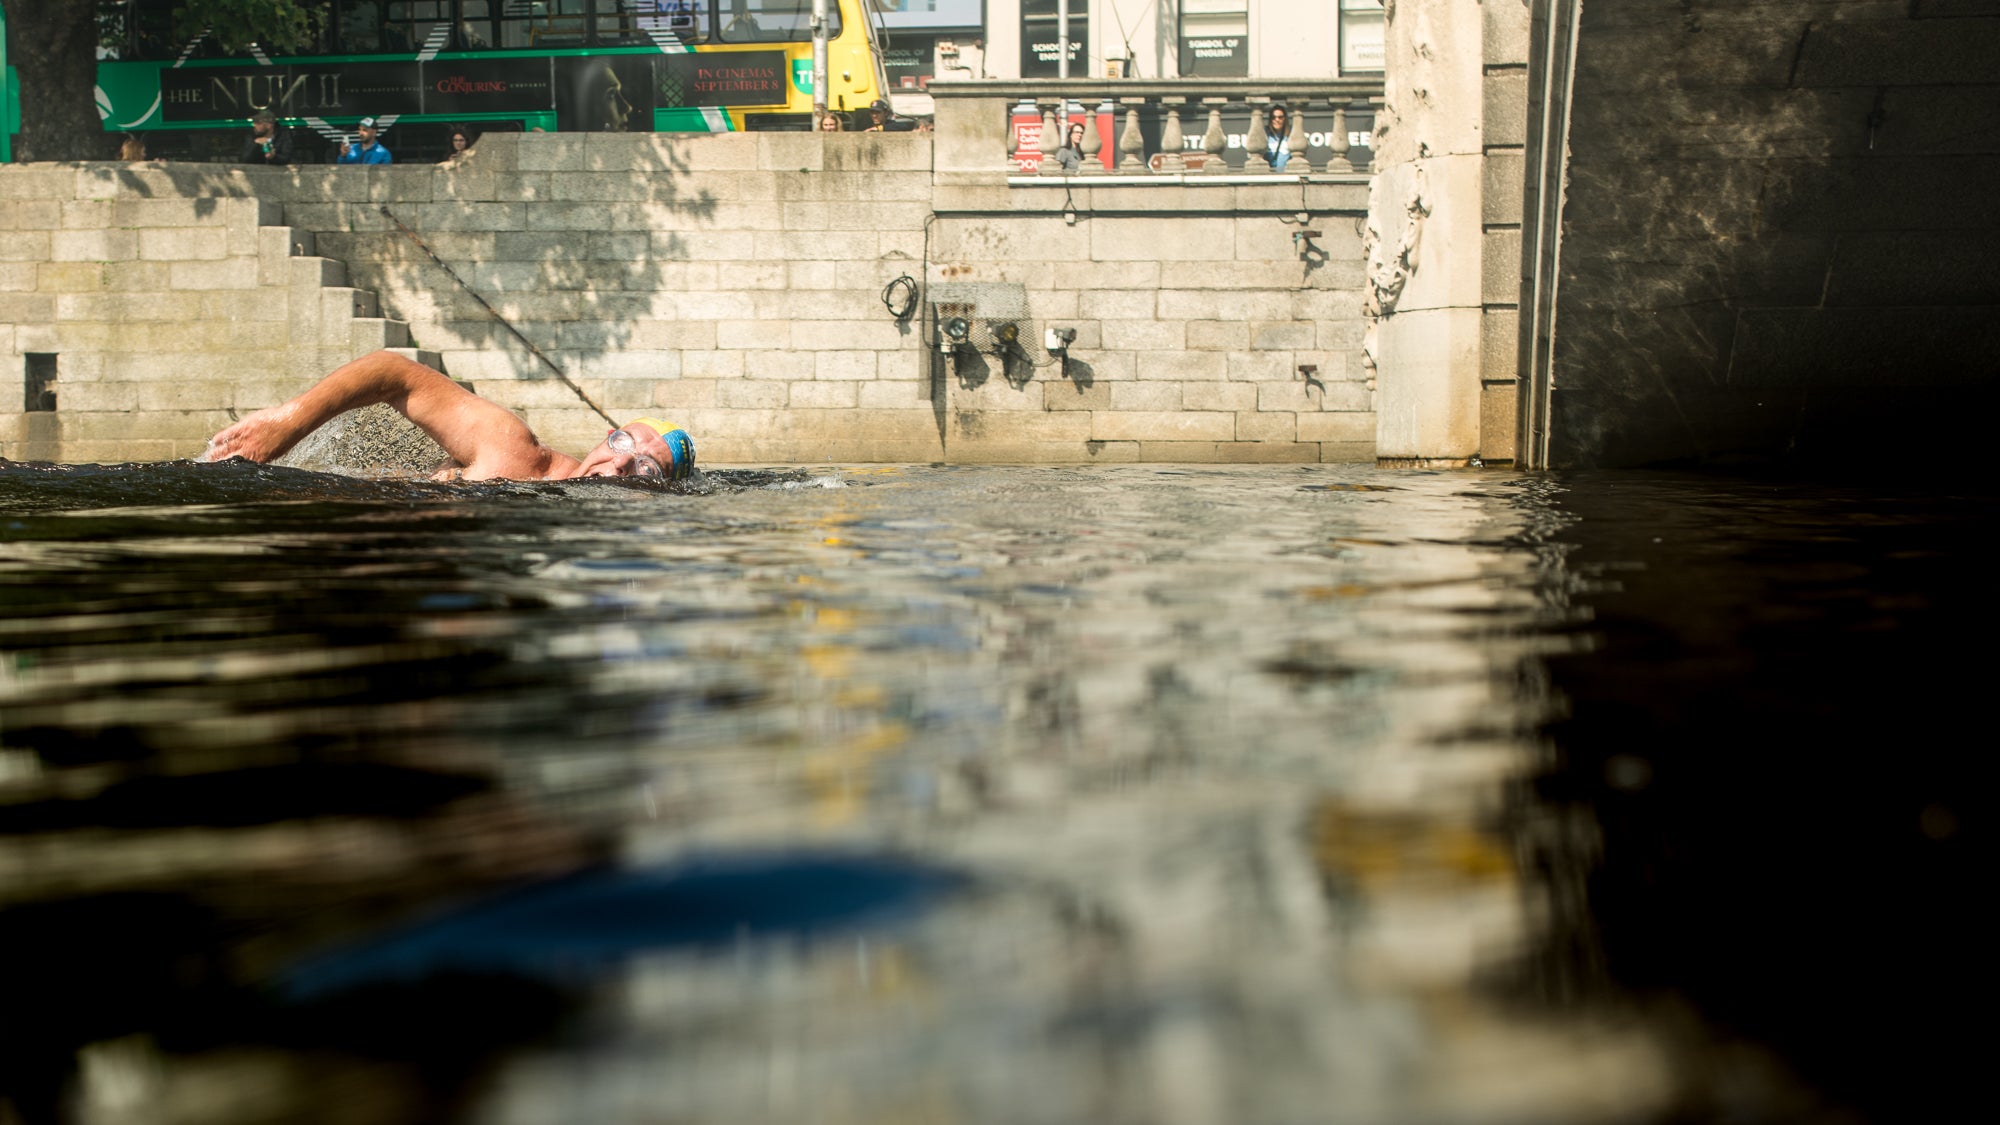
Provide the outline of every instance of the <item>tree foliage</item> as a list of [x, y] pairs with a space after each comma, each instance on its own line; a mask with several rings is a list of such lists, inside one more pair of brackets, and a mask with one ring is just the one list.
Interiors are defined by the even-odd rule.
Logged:
[[[94, 92], [99, 42], [119, 36], [119, 26], [100, 23], [105, 13], [96, 0], [0, 0], [7, 17], [8, 61], [16, 68], [20, 83], [22, 125], [14, 155], [20, 161], [108, 159], [117, 151], [116, 139], [105, 133], [98, 117]], [[324, 0], [180, 0], [174, 10], [176, 33], [184, 42], [205, 30], [224, 51], [241, 51], [256, 41], [281, 51], [303, 46], [318, 27], [329, 4]]]
[[178, 37], [185, 41], [206, 29], [225, 51], [236, 52], [244, 49], [254, 42], [262, 43], [282, 51], [294, 49], [307, 42], [326, 5], [312, 3], [307, 0], [184, 0], [174, 8], [175, 26]]

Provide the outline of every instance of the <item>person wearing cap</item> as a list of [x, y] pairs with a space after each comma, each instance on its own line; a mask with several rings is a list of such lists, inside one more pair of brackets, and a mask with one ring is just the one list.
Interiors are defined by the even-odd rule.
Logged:
[[605, 439], [578, 459], [546, 446], [517, 414], [478, 396], [431, 367], [384, 349], [341, 365], [305, 392], [280, 405], [253, 412], [214, 435], [200, 460], [211, 463], [238, 457], [261, 463], [279, 458], [323, 424], [348, 411], [384, 402], [396, 409], [442, 447], [450, 459], [437, 475], [437, 480], [559, 480], [586, 477], [649, 477], [673, 480], [686, 478], [696, 466], [693, 442], [683, 428], [655, 417], [641, 417], [608, 432]]
[[888, 100], [878, 98], [871, 103], [869, 110], [871, 117], [871, 123], [863, 132], [912, 131], [915, 126], [914, 121], [896, 117]]
[[239, 154], [238, 162], [265, 165], [286, 165], [292, 163], [292, 142], [288, 131], [278, 125], [275, 115], [268, 109], [259, 111], [252, 117], [252, 132], [245, 140]]
[[392, 160], [391, 152], [377, 141], [376, 118], [364, 116], [357, 125], [359, 140], [358, 145], [343, 139], [337, 161], [342, 164], [391, 164]]

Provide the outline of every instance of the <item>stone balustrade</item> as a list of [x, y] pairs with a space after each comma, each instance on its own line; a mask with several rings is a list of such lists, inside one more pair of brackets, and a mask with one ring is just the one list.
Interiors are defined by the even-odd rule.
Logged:
[[[934, 81], [929, 92], [944, 102], [980, 98], [1008, 119], [1003, 150], [989, 153], [990, 167], [1020, 175], [1065, 176], [1053, 156], [1069, 123], [1084, 126], [1082, 167], [1071, 175], [1136, 177], [1231, 176], [1365, 176], [1371, 169], [1373, 124], [1383, 96], [1380, 78], [1128, 80], [1122, 79]], [[1271, 133], [1270, 110], [1281, 105], [1287, 112], [1285, 132], [1289, 156], [1278, 169], [1265, 157]]]

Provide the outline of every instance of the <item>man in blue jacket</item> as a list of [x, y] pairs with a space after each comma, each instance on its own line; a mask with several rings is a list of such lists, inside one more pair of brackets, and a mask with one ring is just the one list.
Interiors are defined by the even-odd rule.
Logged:
[[365, 117], [358, 122], [359, 145], [343, 140], [337, 162], [341, 164], [390, 164], [392, 160], [391, 152], [377, 141], [376, 120], [372, 117]]

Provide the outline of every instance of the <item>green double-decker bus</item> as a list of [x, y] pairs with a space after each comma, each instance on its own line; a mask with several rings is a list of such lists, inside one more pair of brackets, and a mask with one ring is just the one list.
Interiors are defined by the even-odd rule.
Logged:
[[[329, 161], [362, 117], [373, 117], [398, 161], [437, 159], [446, 153], [451, 130], [662, 131], [806, 130], [812, 128], [812, 0], [334, 0], [313, 6], [312, 44], [292, 55], [260, 50], [225, 56], [206, 35], [177, 40], [171, 29], [174, 0], [106, 0], [101, 6], [105, 45], [97, 73], [97, 107], [107, 133], [139, 135], [153, 158], [230, 160], [253, 113], [269, 109], [292, 131], [298, 162]], [[828, 0], [828, 107], [855, 112], [886, 93], [872, 0]]]

